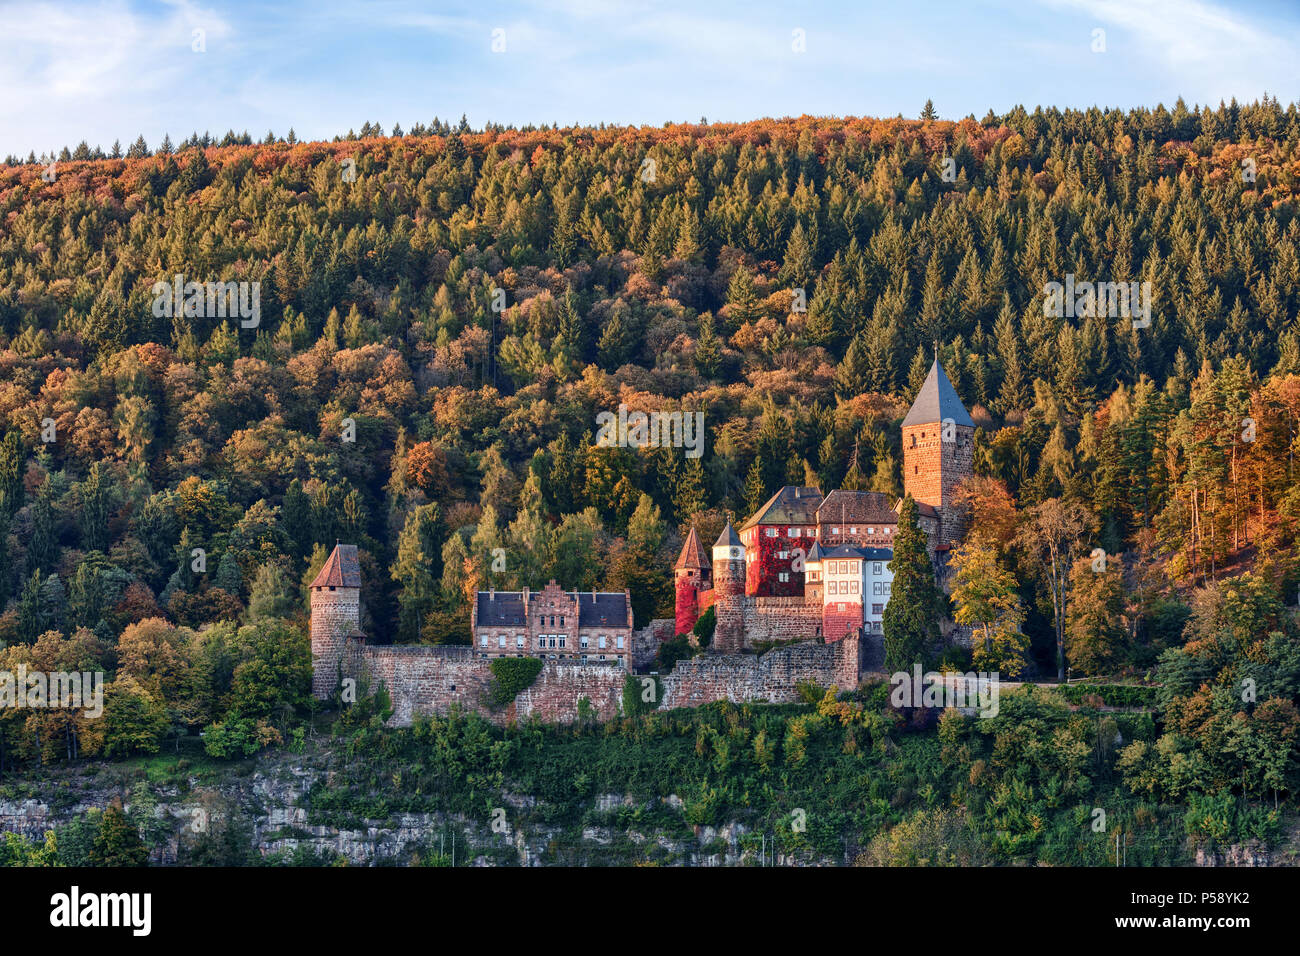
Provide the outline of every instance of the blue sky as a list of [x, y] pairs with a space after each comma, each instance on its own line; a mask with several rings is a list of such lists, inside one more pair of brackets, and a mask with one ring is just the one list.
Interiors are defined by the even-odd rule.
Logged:
[[[1297, 97], [1300, 56], [1300, 4], [1293, 0], [965, 0], [755, 2], [567, 0], [512, 0], [508, 2], [207, 2], [136, 0], [61, 2], [0, 1], [0, 154], [50, 150], [85, 140], [108, 148], [116, 137], [125, 146], [140, 133], [154, 146], [166, 131], [175, 141], [194, 131], [296, 132], [300, 139], [326, 138], [371, 120], [386, 128], [467, 114], [471, 122], [662, 124], [667, 121], [742, 120], [803, 114], [915, 116], [928, 97], [945, 119], [1040, 104], [1064, 107], [1170, 105], [1181, 94], [1189, 103], [1255, 99], [1267, 91], [1286, 102]], [[1093, 52], [1094, 30], [1104, 30], [1105, 52]], [[504, 31], [504, 52], [492, 52], [494, 30]], [[204, 31], [204, 52], [193, 51], [195, 29]], [[804, 50], [796, 51], [796, 30], [803, 31]]]

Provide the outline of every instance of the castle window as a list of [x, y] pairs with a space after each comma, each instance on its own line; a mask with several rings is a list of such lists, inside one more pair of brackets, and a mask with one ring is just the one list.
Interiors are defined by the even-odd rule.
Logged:
[[789, 574], [785, 572], [780, 572], [778, 575], [778, 580], [781, 582], [787, 582], [789, 579]]
[[565, 622], [565, 620], [564, 616], [560, 616], [559, 620], [559, 624], [560, 626], [564, 626]]
[[607, 640], [606, 636], [602, 635], [598, 637], [598, 648], [602, 649], [606, 648], [607, 644]]
[[619, 649], [624, 649], [624, 636], [620, 635], [616, 637], [616, 647]]
[[914, 433], [911, 437], [911, 447], [915, 448], [917, 446], [916, 437]]
[[580, 638], [580, 648], [585, 650], [589, 645], [589, 637], [583, 634]]
[[523, 649], [525, 646], [525, 637], [522, 635], [516, 635], [516, 649]]
[[498, 635], [498, 648], [506, 648], [506, 639], [505, 635]]
[[855, 535], [859, 532], [856, 526], [854, 526], [850, 528], [850, 534]]
[[839, 533], [839, 528], [837, 527], [833, 527], [830, 532], [834, 535], [838, 535]]
[[487, 634], [480, 636], [480, 647], [486, 647], [488, 642]]

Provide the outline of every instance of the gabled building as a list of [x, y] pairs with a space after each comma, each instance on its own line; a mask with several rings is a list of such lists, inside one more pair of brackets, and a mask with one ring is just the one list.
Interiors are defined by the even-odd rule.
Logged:
[[630, 660], [633, 620], [630, 592], [590, 592], [564, 591], [553, 580], [539, 592], [525, 588], [521, 591], [478, 591], [471, 612], [471, 629], [474, 651], [479, 658], [511, 656], [573, 661], [584, 663], [607, 663], [627, 667]]
[[739, 537], [744, 546], [746, 571], [745, 593], [752, 596], [767, 597], [802, 596], [804, 584], [802, 570], [795, 567], [798, 554], [806, 554], [817, 538], [817, 510], [823, 499], [821, 491], [814, 487], [785, 486], [773, 495], [739, 530]]

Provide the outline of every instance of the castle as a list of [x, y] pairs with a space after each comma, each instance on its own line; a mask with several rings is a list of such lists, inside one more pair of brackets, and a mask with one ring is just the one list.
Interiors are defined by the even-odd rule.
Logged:
[[[566, 592], [553, 581], [540, 591], [479, 591], [471, 608], [470, 646], [387, 645], [370, 643], [361, 631], [361, 574], [357, 546], [338, 544], [310, 585], [313, 696], [328, 700], [345, 680], [385, 686], [394, 706], [392, 724], [409, 724], [418, 714], [445, 713], [454, 708], [478, 711], [493, 720], [573, 720], [590, 713], [605, 719], [621, 713], [629, 674], [648, 674], [661, 643], [690, 629], [710, 606], [717, 617], [708, 654], [682, 660], [654, 686], [662, 707], [694, 706], [715, 700], [787, 702], [797, 700], [800, 682], [855, 688], [863, 669], [879, 658], [882, 614], [890, 594], [892, 549], [901, 504], [880, 493], [784, 486], [737, 531], [729, 521], [708, 554], [692, 527], [675, 567], [675, 617], [634, 629], [630, 592]], [[902, 426], [905, 494], [914, 498], [936, 567], [961, 532], [964, 516], [954, 497], [958, 484], [973, 473], [974, 424], [936, 358]], [[504, 708], [491, 707], [495, 658], [528, 656], [543, 660], [537, 679]]]
[[[675, 566], [675, 632], [689, 633], [701, 614], [712, 606], [717, 619], [711, 646], [721, 652], [736, 652], [773, 641], [813, 637], [834, 642], [855, 631], [878, 636], [894, 578], [889, 568], [902, 500], [891, 502], [884, 493], [835, 490], [824, 496], [816, 487], [784, 486], [736, 531], [729, 521], [708, 556], [692, 527]], [[974, 424], [936, 358], [902, 425], [904, 491], [917, 502], [919, 523], [933, 557], [939, 564], [963, 530], [964, 515], [954, 496], [959, 483], [973, 475]]]

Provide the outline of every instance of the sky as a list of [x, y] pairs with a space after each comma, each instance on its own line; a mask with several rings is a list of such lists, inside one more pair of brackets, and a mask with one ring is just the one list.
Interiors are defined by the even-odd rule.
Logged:
[[125, 149], [141, 133], [155, 147], [166, 132], [177, 142], [195, 131], [286, 134], [291, 126], [300, 140], [330, 138], [371, 121], [384, 128], [468, 116], [470, 123], [651, 125], [793, 116], [916, 116], [929, 98], [943, 119], [1004, 112], [1015, 106], [1129, 107], [1256, 100], [1267, 91], [1285, 103], [1297, 98], [1300, 57], [1300, 0], [891, 0], [805, 0], [795, 3], [760, 0], [527, 0], [417, 3], [400, 0], [209, 2], [138, 0], [83, 2], [0, 1], [0, 154], [56, 151], [84, 140], [107, 150], [116, 138]]

